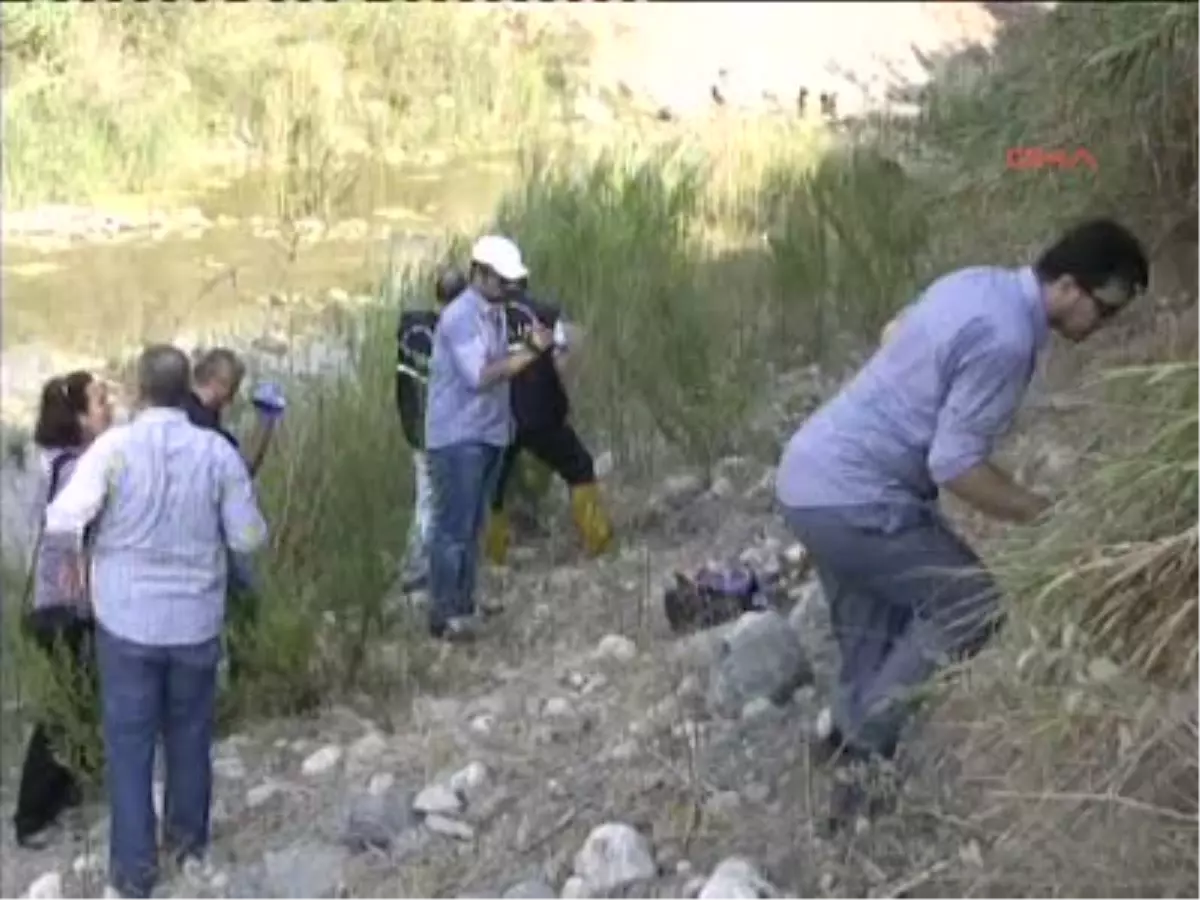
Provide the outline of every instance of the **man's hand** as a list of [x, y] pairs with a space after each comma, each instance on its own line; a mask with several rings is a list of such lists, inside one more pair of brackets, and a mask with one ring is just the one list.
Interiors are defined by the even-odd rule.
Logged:
[[530, 345], [536, 352], [541, 353], [551, 348], [554, 344], [554, 335], [552, 329], [547, 328], [543, 323], [535, 320], [528, 334], [527, 340]]
[[965, 502], [987, 515], [1000, 520], [1024, 524], [1032, 523], [1052, 507], [1052, 501], [1019, 485], [1007, 474], [990, 462], [985, 462], [969, 470], [946, 484], [947, 489]]

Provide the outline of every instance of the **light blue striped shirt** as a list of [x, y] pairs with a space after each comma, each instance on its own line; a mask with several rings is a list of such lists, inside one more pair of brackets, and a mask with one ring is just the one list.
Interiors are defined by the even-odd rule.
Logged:
[[504, 379], [482, 387], [482, 372], [487, 365], [507, 356], [507, 329], [503, 306], [490, 304], [473, 287], [469, 287], [442, 310], [435, 332], [429, 374], [426, 419], [426, 449], [433, 450], [458, 444], [479, 443], [505, 448], [512, 440], [513, 428], [509, 381]]
[[141, 412], [130, 424], [110, 429], [98, 438], [79, 459], [72, 477], [47, 509], [45, 535], [48, 544], [79, 546], [83, 528], [95, 519], [95, 532], [91, 549], [91, 597], [96, 620], [113, 635], [147, 646], [177, 646], [201, 643], [219, 635], [224, 616], [227, 578], [227, 552], [251, 553], [265, 543], [267, 532], [244, 461], [225, 439], [214, 432], [193, 426], [180, 409], [152, 408]]
[[1032, 270], [977, 267], [956, 271], [937, 280], [898, 318], [894, 331], [851, 382], [806, 421], [787, 443], [777, 474], [777, 497], [788, 507], [857, 507], [891, 517], [915, 505], [928, 507], [937, 501], [938, 487], [990, 458], [995, 440], [1010, 426], [1035, 370], [1037, 355], [1050, 333], [1041, 289]]

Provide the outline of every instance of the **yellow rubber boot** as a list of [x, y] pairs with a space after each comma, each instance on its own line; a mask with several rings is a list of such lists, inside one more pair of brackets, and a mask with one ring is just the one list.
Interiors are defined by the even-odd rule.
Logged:
[[573, 520], [581, 538], [585, 552], [590, 556], [597, 556], [605, 552], [613, 541], [613, 529], [600, 500], [598, 486], [595, 482], [577, 486], [571, 490], [570, 501]]
[[501, 566], [505, 564], [510, 538], [509, 522], [507, 512], [503, 510], [492, 510], [489, 515], [484, 536], [484, 554], [488, 561], [494, 565]]

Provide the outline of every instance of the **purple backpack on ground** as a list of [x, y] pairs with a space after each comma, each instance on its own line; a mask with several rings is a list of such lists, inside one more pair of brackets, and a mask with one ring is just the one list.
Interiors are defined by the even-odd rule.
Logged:
[[716, 568], [705, 566], [690, 578], [679, 572], [674, 572], [674, 584], [667, 587], [664, 596], [664, 607], [671, 629], [676, 633], [683, 633], [712, 627], [737, 618], [745, 612], [767, 607], [755, 571], [743, 566]]

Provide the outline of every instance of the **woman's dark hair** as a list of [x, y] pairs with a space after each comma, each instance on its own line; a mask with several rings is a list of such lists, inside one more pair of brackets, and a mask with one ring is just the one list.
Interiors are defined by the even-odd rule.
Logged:
[[83, 443], [84, 437], [79, 418], [87, 413], [89, 405], [88, 388], [95, 378], [90, 372], [79, 370], [65, 375], [52, 378], [44, 385], [34, 432], [34, 443], [45, 449], [62, 449], [80, 447]]

